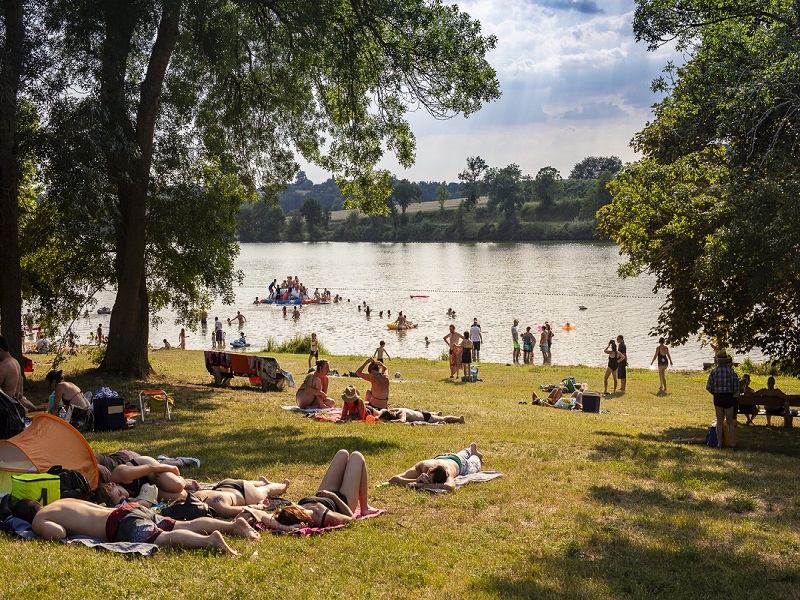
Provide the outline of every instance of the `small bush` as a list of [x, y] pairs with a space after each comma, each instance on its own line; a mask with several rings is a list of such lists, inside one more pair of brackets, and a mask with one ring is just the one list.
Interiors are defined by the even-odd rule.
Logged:
[[751, 360], [750, 357], [746, 357], [739, 365], [739, 371], [744, 374], [745, 373], [753, 375], [766, 376], [777, 376], [781, 374], [780, 370], [776, 364], [770, 360], [760, 363], [756, 363]]
[[107, 348], [107, 343], [105, 339], [98, 341], [97, 345], [88, 345], [88, 355], [89, 359], [93, 364], [98, 365], [102, 362], [105, 356]]
[[[268, 338], [267, 346], [264, 351], [271, 353], [310, 354], [311, 338], [309, 334], [308, 336], [296, 336], [289, 340], [279, 344], [273, 337]], [[318, 340], [317, 345], [319, 354], [327, 354], [328, 352], [322, 343]]]

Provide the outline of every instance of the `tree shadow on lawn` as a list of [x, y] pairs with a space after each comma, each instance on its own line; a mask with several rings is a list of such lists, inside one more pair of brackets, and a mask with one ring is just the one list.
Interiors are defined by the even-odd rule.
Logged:
[[[580, 598], [596, 597], [731, 598], [762, 598], [795, 597], [800, 571], [795, 557], [794, 526], [798, 511], [790, 505], [785, 510], [771, 506], [772, 500], [763, 500], [764, 490], [775, 490], [775, 472], [763, 468], [765, 457], [747, 453], [719, 452], [707, 447], [708, 461], [689, 448], [656, 444], [664, 439], [602, 432], [609, 440], [596, 446], [588, 461], [621, 462], [621, 475], [610, 474], [611, 483], [598, 483], [587, 488], [585, 503], [579, 501], [563, 519], [552, 537], [530, 549], [530, 555], [509, 569], [515, 574], [507, 576], [490, 575], [476, 580], [473, 587], [497, 596], [514, 598], [549, 597]], [[791, 502], [796, 493], [792, 486], [776, 491], [776, 503]], [[744, 512], [753, 512], [746, 520], [736, 515]], [[758, 511], [766, 501], [766, 511]]]

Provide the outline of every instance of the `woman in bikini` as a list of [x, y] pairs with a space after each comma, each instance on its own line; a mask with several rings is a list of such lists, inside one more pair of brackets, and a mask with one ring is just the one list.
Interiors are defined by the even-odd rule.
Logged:
[[360, 507], [362, 517], [378, 511], [368, 505], [368, 480], [366, 464], [363, 455], [358, 452], [351, 453], [341, 448], [334, 457], [315, 495], [303, 498], [297, 504], [279, 508], [272, 516], [280, 524], [290, 526], [302, 523], [314, 527], [327, 527], [346, 524], [353, 520], [356, 508]]
[[[357, 369], [356, 374], [359, 377], [371, 383], [371, 387], [365, 394], [366, 404], [367, 408], [378, 410], [388, 408], [389, 384], [389, 380], [385, 373], [387, 367], [383, 364], [370, 357]], [[367, 373], [364, 373], [364, 369], [368, 364]]]
[[296, 403], [298, 407], [302, 409], [313, 408], [332, 408], [335, 404], [335, 400], [327, 396], [328, 384], [328, 380], [327, 376], [330, 370], [329, 362], [323, 359], [316, 362], [316, 370], [307, 374], [301, 386], [297, 389], [296, 396]]
[[51, 393], [51, 401], [49, 407], [50, 414], [58, 416], [62, 401], [68, 413], [66, 420], [69, 422], [71, 416], [88, 411], [89, 407], [89, 403], [80, 388], [73, 383], [65, 381], [62, 370], [57, 371], [50, 371], [45, 377], [49, 384]]
[[668, 348], [665, 344], [665, 338], [661, 337], [659, 340], [659, 345], [656, 349], [653, 359], [651, 361], [651, 366], [656, 360], [658, 368], [660, 384], [659, 391], [666, 391], [666, 380], [665, 373], [668, 365], [672, 366], [672, 360]]
[[278, 496], [285, 492], [290, 480], [285, 480], [281, 483], [272, 482], [261, 476], [258, 480], [224, 479], [209, 490], [199, 490], [193, 493], [199, 498], [204, 501], [215, 511], [216, 515], [222, 518], [230, 518], [239, 515], [243, 506], [252, 506], [261, 507], [267, 498]]

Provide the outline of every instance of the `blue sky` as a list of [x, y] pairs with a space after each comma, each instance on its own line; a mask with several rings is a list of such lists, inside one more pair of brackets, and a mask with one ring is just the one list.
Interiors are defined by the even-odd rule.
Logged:
[[[380, 164], [402, 179], [455, 181], [468, 156], [480, 156], [491, 166], [502, 167], [516, 162], [525, 174], [535, 175], [541, 167], [554, 166], [566, 178], [574, 165], [586, 156], [618, 155], [625, 163], [637, 159], [628, 142], [651, 118], [651, 106], [660, 99], [649, 88], [669, 60], [679, 60], [670, 48], [648, 53], [643, 43], [635, 43], [631, 26], [636, 3], [631, 0], [466, 0], [457, 2], [460, 9], [481, 22], [483, 33], [497, 35], [497, 48], [487, 57], [497, 72], [503, 96], [467, 119], [460, 116], [439, 122], [422, 111], [408, 117], [417, 139], [416, 165], [405, 171], [389, 156]], [[315, 168], [303, 167], [315, 183], [328, 176]]]

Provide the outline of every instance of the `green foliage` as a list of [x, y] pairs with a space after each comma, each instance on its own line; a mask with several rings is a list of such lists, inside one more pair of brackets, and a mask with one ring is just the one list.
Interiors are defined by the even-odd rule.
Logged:
[[413, 184], [407, 179], [404, 179], [395, 183], [390, 199], [395, 204], [401, 207], [402, 212], [404, 216], [408, 207], [412, 202], [419, 202], [421, 197], [421, 190], [417, 185]]
[[800, 222], [798, 204], [800, 160], [796, 142], [800, 129], [795, 116], [800, 107], [796, 91], [800, 78], [797, 67], [800, 48], [795, 31], [800, 7], [789, 0], [766, 3], [753, 0], [738, 3], [659, 1], [640, 1], [634, 24], [636, 35], [654, 48], [675, 37], [689, 59], [683, 67], [667, 66], [667, 76], [655, 85], [669, 95], [655, 107], [655, 119], [634, 138], [634, 146], [646, 158], [620, 173], [619, 185], [612, 182], [613, 204], [602, 210], [601, 230], [619, 242], [629, 259], [622, 273], [653, 272], [657, 288], [669, 292], [659, 318], [659, 329], [677, 342], [699, 333], [737, 350], [759, 348], [789, 372], [800, 373], [800, 331], [797, 327], [800, 286], [800, 246], [796, 233]]
[[603, 172], [607, 171], [613, 174], [619, 171], [622, 167], [622, 163], [618, 156], [600, 157], [589, 156], [585, 158], [580, 162], [575, 165], [569, 176], [569, 179], [581, 180], [594, 179], [598, 179]]
[[240, 242], [280, 242], [286, 222], [286, 217], [281, 207], [264, 201], [243, 204], [237, 217], [238, 227], [238, 234]]
[[753, 375], [765, 376], [778, 376], [782, 374], [781, 370], [777, 364], [769, 360], [759, 363], [755, 363], [749, 356], [744, 358], [737, 368], [741, 373], [745, 373]]
[[523, 204], [525, 200], [525, 191], [522, 173], [518, 165], [512, 164], [504, 168], [491, 168], [487, 170], [484, 180], [485, 189], [489, 197], [488, 207], [493, 210], [499, 209], [503, 212], [505, 220], [510, 227], [508, 239], [513, 239], [513, 232], [517, 218], [517, 211]]
[[436, 192], [436, 199], [440, 206], [440, 210], [444, 210], [445, 202], [451, 198], [446, 182], [442, 182], [442, 184], [437, 187]]
[[285, 232], [286, 236], [286, 241], [302, 241], [303, 237], [303, 218], [299, 215], [293, 215], [288, 220]]
[[[107, 346], [106, 338], [102, 340], [98, 340], [96, 344], [91, 344], [86, 347], [89, 361], [95, 365], [100, 365], [105, 357]], [[54, 363], [54, 368], [57, 368], [58, 365]]]
[[298, 211], [304, 219], [306, 223], [310, 239], [318, 239], [318, 226], [322, 224], [323, 215], [321, 206], [315, 198], [308, 196]]
[[477, 201], [483, 190], [483, 182], [482, 178], [488, 167], [487, 163], [479, 156], [466, 158], [467, 166], [458, 176], [462, 182], [460, 188], [465, 197], [464, 201], [465, 209], [470, 210], [475, 208]]
[[542, 206], [547, 208], [554, 203], [559, 194], [563, 192], [563, 181], [559, 172], [553, 167], [548, 166], [539, 170], [533, 183], [533, 189]]
[[[267, 345], [263, 352], [274, 353], [297, 354], [309, 354], [311, 347], [311, 335], [306, 336], [296, 336], [286, 341], [279, 343], [272, 337], [268, 338]], [[317, 348], [320, 355], [329, 354], [323, 343], [318, 338]]]

